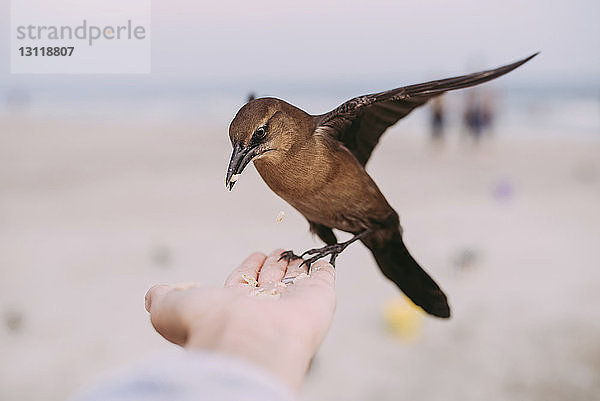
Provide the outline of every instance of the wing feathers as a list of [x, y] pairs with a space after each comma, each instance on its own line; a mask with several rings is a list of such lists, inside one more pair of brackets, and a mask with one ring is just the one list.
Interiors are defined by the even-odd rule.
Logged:
[[538, 52], [522, 60], [494, 69], [466, 75], [407, 86], [373, 94], [356, 97], [344, 103], [329, 113], [315, 117], [317, 124], [316, 130], [342, 142], [357, 158], [364, 166], [385, 130], [416, 108], [424, 104], [431, 98], [442, 94], [447, 91], [470, 87], [486, 82], [501, 76], [517, 68], [539, 54]]

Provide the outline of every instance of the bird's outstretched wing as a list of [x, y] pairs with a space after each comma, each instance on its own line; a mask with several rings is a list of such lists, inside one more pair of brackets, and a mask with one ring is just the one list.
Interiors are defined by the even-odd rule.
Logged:
[[394, 89], [387, 91], [356, 97], [344, 103], [330, 112], [315, 117], [317, 125], [315, 132], [328, 135], [340, 141], [352, 152], [362, 165], [366, 164], [372, 152], [385, 130], [407, 115], [414, 109], [425, 104], [428, 100], [447, 91], [474, 86], [491, 80], [501, 76], [515, 69], [539, 54], [535, 53], [525, 59], [494, 69], [462, 76], [428, 82]]

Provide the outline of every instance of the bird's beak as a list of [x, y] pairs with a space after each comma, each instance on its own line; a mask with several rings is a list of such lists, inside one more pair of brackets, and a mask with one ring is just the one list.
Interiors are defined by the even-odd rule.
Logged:
[[239, 144], [235, 144], [232, 153], [227, 172], [225, 183], [226, 187], [231, 191], [239, 175], [249, 163], [255, 156], [257, 151], [256, 147], [243, 147]]

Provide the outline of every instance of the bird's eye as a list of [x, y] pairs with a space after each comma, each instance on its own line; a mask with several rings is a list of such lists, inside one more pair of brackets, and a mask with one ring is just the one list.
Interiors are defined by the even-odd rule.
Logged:
[[266, 135], [266, 127], [264, 126], [260, 126], [262, 127], [257, 128], [253, 135], [253, 139], [258, 140], [263, 139]]

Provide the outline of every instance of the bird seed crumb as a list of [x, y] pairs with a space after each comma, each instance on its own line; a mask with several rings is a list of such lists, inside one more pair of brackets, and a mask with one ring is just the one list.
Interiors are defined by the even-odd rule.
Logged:
[[244, 274], [243, 273], [242, 278], [246, 283], [247, 284], [252, 287], [257, 287], [258, 285], [258, 283], [256, 279], [246, 274]]

